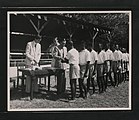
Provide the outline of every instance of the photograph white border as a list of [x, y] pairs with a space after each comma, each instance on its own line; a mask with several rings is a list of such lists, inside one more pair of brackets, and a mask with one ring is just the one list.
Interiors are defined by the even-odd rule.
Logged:
[[[122, 10], [124, 11], [119, 10], [121, 11], [112, 11], [106, 10], [108, 11], [7, 11], [7, 52], [8, 50], [7, 55], [7, 76], [8, 74], [7, 79], [7, 109], [9, 111], [81, 111], [81, 110], [85, 111], [92, 110], [90, 111], [99, 110], [104, 110], [102, 111], [107, 110], [132, 110], [131, 100], [132, 94], [131, 95], [132, 91], [132, 87], [131, 89], [132, 83], [131, 79], [132, 67], [132, 51], [131, 53], [132, 47], [132, 30], [131, 32], [132, 28], [132, 11], [130, 10], [126, 11]], [[129, 15], [129, 57], [130, 55], [129, 60], [129, 66], [130, 64], [129, 69], [129, 107], [127, 108], [43, 108], [27, 109], [10, 109], [10, 90], [9, 86], [10, 86], [9, 74], [9, 70], [10, 64], [9, 65], [10, 55], [10, 14], [17, 14], [15, 13], [19, 14], [36, 13], [40, 14], [45, 13], [45, 14], [52, 13], [82, 13], [86, 14], [91, 13], [128, 13]]]

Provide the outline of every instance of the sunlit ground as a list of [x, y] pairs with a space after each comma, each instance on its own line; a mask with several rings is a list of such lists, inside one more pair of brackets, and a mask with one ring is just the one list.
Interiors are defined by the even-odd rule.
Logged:
[[[10, 109], [17, 109], [36, 108], [128, 108], [129, 106], [129, 82], [127, 81], [122, 83], [117, 87], [111, 87], [113, 86], [109, 85], [106, 92], [99, 94], [98, 92], [98, 88], [96, 85], [96, 90], [95, 94], [91, 94], [92, 89], [91, 91], [90, 89], [90, 96], [86, 99], [80, 98], [76, 98], [75, 102], [73, 103], [69, 102], [68, 97], [70, 94], [70, 90], [69, 81], [67, 80], [66, 92], [63, 94], [58, 96], [56, 93], [56, 82], [54, 78], [55, 77], [52, 77], [51, 82], [51, 87], [49, 92], [47, 86], [45, 88], [44, 86], [40, 87], [40, 93], [38, 94], [34, 94], [34, 98], [31, 102], [28, 95], [24, 95], [24, 97], [22, 97], [21, 90], [13, 89], [11, 85], [10, 98]], [[77, 95], [79, 94], [79, 90], [77, 86]], [[43, 81], [42, 82], [43, 84]]]

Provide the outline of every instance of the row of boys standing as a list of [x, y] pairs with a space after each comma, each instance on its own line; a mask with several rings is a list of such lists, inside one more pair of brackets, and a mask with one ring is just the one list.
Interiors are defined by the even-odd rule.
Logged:
[[[119, 46], [117, 45], [112, 47], [112, 51], [110, 50], [110, 46], [109, 42], [106, 46], [106, 50], [103, 50], [103, 47], [101, 43], [98, 44], [98, 51], [93, 50], [91, 44], [88, 45], [88, 51], [85, 46], [86, 46], [84, 41], [80, 42], [80, 52], [77, 51], [74, 47], [74, 42], [70, 41], [66, 43], [66, 40], [62, 40], [59, 45], [57, 37], [53, 40], [53, 44], [50, 47], [50, 51], [52, 54], [53, 58], [52, 63], [52, 67], [61, 68], [63, 68], [66, 72], [67, 64], [68, 63], [70, 67], [69, 69], [69, 73], [71, 89], [71, 99], [75, 99], [76, 95], [76, 90], [77, 84], [76, 86], [77, 78], [79, 81], [80, 97], [87, 98], [89, 91], [91, 82], [93, 89], [93, 94], [95, 91], [94, 79], [96, 75], [97, 77], [97, 81], [99, 89], [99, 93], [101, 93], [105, 91], [107, 87], [108, 79], [108, 77], [111, 81], [111, 85], [116, 86], [124, 80], [125, 80], [127, 75], [128, 75], [128, 69], [129, 55], [125, 52], [124, 48], [123, 53], [119, 50]], [[41, 57], [41, 45], [39, 44], [41, 40], [41, 37], [36, 37], [32, 42], [28, 42], [27, 44], [26, 51], [26, 58], [25, 62], [27, 68], [32, 68], [33, 65], [37, 66]], [[30, 78], [31, 77], [27, 76], [26, 85], [26, 92], [29, 93], [30, 91]], [[38, 93], [38, 89], [37, 80], [36, 78], [34, 85], [34, 91]], [[114, 79], [112, 79], [111, 73], [113, 72], [114, 74]], [[64, 46], [67, 45], [67, 48]]]
[[[68, 63], [70, 67], [69, 68], [69, 72], [71, 91], [71, 100], [74, 100], [76, 96], [76, 89], [77, 85], [76, 84], [78, 78], [80, 93], [79, 97], [87, 98], [89, 94], [90, 85], [92, 84], [93, 90], [93, 94], [95, 91], [94, 79], [97, 75], [97, 80], [99, 91], [99, 93], [106, 91], [108, 83], [109, 78], [113, 87], [118, 86], [121, 82], [126, 80], [127, 74], [128, 60], [129, 62], [129, 56], [125, 51], [125, 49], [123, 49], [123, 53], [119, 50], [119, 46], [117, 45], [113, 46], [111, 51], [110, 48], [110, 44], [108, 43], [106, 44], [106, 48], [107, 49], [103, 50], [103, 46], [100, 42], [98, 45], [98, 50], [97, 52], [93, 49], [91, 44], [88, 45], [88, 49], [86, 49], [86, 45], [85, 41], [81, 41], [80, 46], [80, 52], [78, 52], [74, 47], [74, 45], [73, 41], [69, 41], [66, 44], [66, 40], [62, 40], [60, 44], [56, 44], [53, 50], [52, 57], [53, 55], [52, 66], [55, 67], [61, 67], [66, 70], [66, 63]], [[54, 43], [58, 43], [57, 38], [56, 38]], [[67, 50], [65, 46], [65, 45], [67, 45]], [[112, 71], [114, 75], [112, 77]], [[68, 48], [68, 53], [67, 51]]]

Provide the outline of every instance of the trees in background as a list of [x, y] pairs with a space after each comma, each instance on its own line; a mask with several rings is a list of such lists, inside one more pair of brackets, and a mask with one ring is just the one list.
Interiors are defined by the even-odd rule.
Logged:
[[[93, 23], [93, 24], [101, 26], [106, 27], [113, 29], [112, 33], [109, 35], [109, 39], [113, 42], [119, 43], [122, 46], [127, 48], [128, 50], [129, 36], [129, 14], [127, 13], [94, 13], [92, 14], [72, 14], [72, 18], [73, 17], [78, 20], [81, 20], [86, 22]], [[103, 34], [98, 37], [104, 40], [108, 40], [107, 37], [108, 34]]]

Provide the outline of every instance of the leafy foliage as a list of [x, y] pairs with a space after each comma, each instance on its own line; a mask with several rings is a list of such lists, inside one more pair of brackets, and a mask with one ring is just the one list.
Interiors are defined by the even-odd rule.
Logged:
[[122, 46], [126, 47], [128, 46], [129, 34], [129, 14], [127, 13], [97, 13], [93, 14], [75, 14], [71, 16], [78, 20], [81, 20], [86, 22], [93, 23], [93, 24], [101, 26], [106, 27], [113, 29], [112, 34], [108, 36], [108, 34], [104, 34], [99, 36], [99, 38], [103, 38], [103, 40], [108, 40], [107, 36], [108, 37], [109, 37], [110, 41], [118, 43]]

